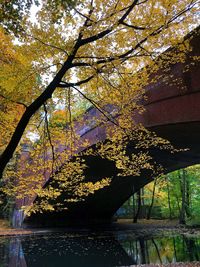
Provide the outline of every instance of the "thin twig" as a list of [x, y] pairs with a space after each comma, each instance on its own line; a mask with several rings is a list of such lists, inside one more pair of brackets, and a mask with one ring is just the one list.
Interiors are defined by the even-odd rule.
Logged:
[[52, 64], [45, 67], [40, 68], [37, 70], [31, 72], [27, 75], [20, 81], [19, 81], [15, 87], [16, 88], [20, 86], [18, 85], [20, 85], [26, 81], [27, 79], [35, 74], [44, 70], [46, 70], [54, 66], [61, 65], [62, 67], [62, 64], [60, 63], [54, 63], [56, 64]]
[[3, 98], [10, 102], [20, 105], [25, 106], [23, 107], [27, 108], [27, 105], [22, 102], [13, 100], [4, 96], [5, 95], [0, 94], [0, 98]]
[[73, 152], [72, 145], [72, 140], [74, 140], [75, 136], [73, 127], [72, 123], [72, 119], [71, 106], [71, 88], [69, 88], [68, 91], [68, 105], [67, 109], [68, 108], [69, 115], [69, 119], [70, 135], [71, 138], [70, 143], [70, 149], [71, 157]]
[[62, 81], [59, 83], [58, 87], [63, 88], [65, 88], [75, 86], [79, 86], [83, 84], [88, 82], [96, 76], [96, 74], [94, 74], [89, 77], [85, 79], [75, 83], [70, 83]]
[[147, 27], [142, 27], [134, 25], [131, 25], [125, 22], [122, 22], [121, 24], [128, 27], [129, 28], [131, 28], [137, 30], [145, 30], [146, 28]]
[[55, 156], [53, 143], [52, 143], [49, 127], [48, 119], [47, 115], [48, 113], [45, 102], [43, 105], [45, 114], [45, 122], [47, 133], [48, 139], [51, 147], [52, 153], [52, 174], [54, 170], [54, 168]]
[[27, 36], [37, 41], [46, 46], [53, 48], [62, 52], [68, 55], [67, 51], [63, 49], [62, 48], [55, 45], [44, 42], [44, 41], [37, 37], [29, 34], [26, 34]]
[[103, 114], [106, 119], [111, 122], [115, 125], [119, 127], [119, 124], [115, 122], [113, 116], [111, 119], [105, 112], [104, 110], [103, 112], [103, 109], [99, 107], [99, 105], [93, 100], [88, 97], [76, 87], [74, 86], [72, 86], [73, 88], [87, 100], [102, 114]]

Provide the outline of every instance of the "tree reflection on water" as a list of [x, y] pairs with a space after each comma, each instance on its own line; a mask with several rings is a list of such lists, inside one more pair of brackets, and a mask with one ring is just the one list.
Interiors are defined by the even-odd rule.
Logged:
[[194, 261], [200, 261], [200, 238], [188, 237], [183, 235], [179, 235], [181, 236], [163, 237], [151, 238], [147, 239], [143, 238], [139, 238], [135, 240], [128, 238], [122, 242], [123, 247], [126, 251], [128, 255], [132, 258], [135, 263], [139, 264], [143, 264], [158, 263], [163, 264], [179, 262]]
[[137, 264], [160, 263], [164, 264], [169, 263], [191, 261], [200, 261], [200, 237], [188, 237], [183, 235], [162, 237], [148, 238], [143, 237], [135, 238], [134, 234], [121, 235], [120, 233], [108, 234], [86, 234], [52, 233], [44, 235], [34, 235], [21, 237], [0, 239], [0, 266], [17, 267], [17, 266], [24, 267], [46, 266], [50, 267], [61, 266], [87, 267], [127, 266]]

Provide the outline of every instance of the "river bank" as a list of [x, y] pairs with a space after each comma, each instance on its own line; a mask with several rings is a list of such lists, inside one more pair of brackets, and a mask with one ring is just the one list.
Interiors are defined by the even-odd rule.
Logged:
[[126, 232], [131, 231], [131, 232], [141, 236], [146, 235], [144, 236], [151, 235], [157, 235], [162, 233], [162, 231], [168, 231], [176, 233], [186, 234], [191, 235], [196, 235], [194, 234], [200, 235], [200, 227], [196, 227], [194, 228], [190, 226], [180, 225], [177, 220], [140, 220], [136, 223], [132, 223], [132, 219], [120, 219], [115, 222], [109, 225], [91, 226], [80, 228], [74, 228], [70, 227], [62, 228], [14, 228], [10, 227], [8, 222], [5, 220], [0, 220], [0, 236], [13, 236], [22, 235], [41, 234], [55, 232], [71, 231], [75, 232], [88, 231], [94, 231], [98, 232], [100, 231], [107, 232], [114, 231], [112, 232], [119, 231]]

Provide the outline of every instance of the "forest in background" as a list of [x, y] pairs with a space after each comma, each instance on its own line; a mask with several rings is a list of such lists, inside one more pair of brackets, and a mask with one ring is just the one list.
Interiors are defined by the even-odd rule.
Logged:
[[175, 219], [179, 221], [179, 223], [194, 226], [200, 225], [200, 207], [199, 209], [200, 201], [200, 165], [195, 165], [187, 168], [178, 170], [158, 177], [153, 181], [141, 189], [130, 198], [117, 212], [116, 215], [117, 218], [131, 218], [135, 223], [139, 219], [166, 219], [173, 220]]

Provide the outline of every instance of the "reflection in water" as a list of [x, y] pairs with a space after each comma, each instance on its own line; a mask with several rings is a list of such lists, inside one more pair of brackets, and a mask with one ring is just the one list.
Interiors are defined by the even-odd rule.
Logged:
[[46, 266], [50, 267], [61, 266], [88, 267], [127, 266], [136, 264], [155, 263], [166, 263], [190, 261], [200, 261], [200, 238], [190, 238], [182, 235], [169, 237], [147, 238], [136, 238], [129, 233], [127, 236], [123, 236], [119, 233], [115, 233], [116, 237], [110, 234], [109, 235], [83, 234], [56, 233], [41, 235], [34, 235], [23, 237], [0, 239], [0, 266], [17, 267], [35, 267]]
[[174, 237], [164, 237], [145, 239], [139, 238], [136, 240], [128, 238], [121, 243], [123, 247], [126, 251], [128, 255], [132, 258], [135, 263], [140, 264], [160, 263], [163, 264], [179, 262], [194, 261], [200, 261], [200, 238], [193, 238], [182, 235]]

